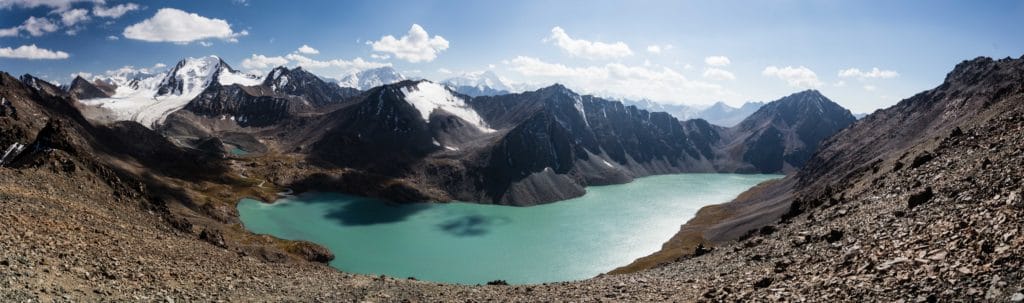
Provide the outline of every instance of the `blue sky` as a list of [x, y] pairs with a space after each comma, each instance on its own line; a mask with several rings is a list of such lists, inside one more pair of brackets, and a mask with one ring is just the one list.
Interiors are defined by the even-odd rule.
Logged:
[[[721, 100], [734, 105], [750, 100], [767, 101], [812, 87], [855, 112], [870, 112], [937, 85], [957, 62], [979, 56], [1020, 58], [1024, 51], [1024, 1], [1008, 1], [442, 1], [133, 1], [0, 0], [0, 70], [15, 74], [31, 73], [58, 82], [68, 82], [72, 73], [85, 72], [96, 75], [125, 66], [152, 68], [156, 64], [172, 65], [183, 57], [217, 54], [238, 70], [266, 72], [271, 64], [304, 65], [321, 76], [335, 78], [359, 69], [388, 64], [407, 75], [439, 80], [462, 73], [489, 69], [513, 82], [539, 85], [560, 82], [580, 92], [631, 98], [647, 98], [666, 103], [706, 104]], [[162, 27], [175, 20], [198, 23], [183, 34]], [[415, 43], [401, 40], [403, 36], [417, 37], [425, 32], [426, 41]], [[298, 52], [303, 44], [318, 50], [317, 54]], [[53, 59], [28, 59], [23, 57], [48, 57]], [[410, 31], [416, 24], [423, 32]]]

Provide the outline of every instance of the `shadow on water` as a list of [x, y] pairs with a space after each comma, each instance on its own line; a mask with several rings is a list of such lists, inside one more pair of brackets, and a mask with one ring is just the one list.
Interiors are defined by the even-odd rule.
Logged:
[[511, 220], [506, 217], [486, 216], [473, 214], [447, 220], [438, 225], [438, 228], [445, 232], [456, 236], [463, 237], [480, 236], [488, 233], [492, 227], [498, 224], [506, 224]]
[[[350, 226], [357, 226], [392, 223], [404, 221], [408, 217], [431, 207], [431, 205], [426, 203], [404, 204], [395, 204], [375, 199], [369, 198], [350, 196], [339, 196], [338, 199], [317, 199], [308, 203], [335, 203], [338, 205], [328, 210], [324, 216], [328, 219], [334, 220], [343, 225]], [[337, 201], [341, 199], [346, 201]]]

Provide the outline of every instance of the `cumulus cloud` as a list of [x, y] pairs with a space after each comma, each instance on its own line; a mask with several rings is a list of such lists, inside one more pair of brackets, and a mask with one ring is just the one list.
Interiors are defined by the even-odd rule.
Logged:
[[868, 71], [862, 71], [857, 68], [852, 68], [841, 70], [837, 73], [839, 77], [848, 78], [858, 78], [862, 80], [867, 79], [887, 79], [896, 77], [900, 76], [898, 72], [891, 70], [883, 70], [875, 67]]
[[41, 36], [47, 33], [53, 32], [59, 29], [59, 25], [47, 18], [30, 17], [19, 27], [29, 33], [32, 36]]
[[717, 68], [706, 68], [702, 76], [707, 79], [720, 81], [725, 80], [735, 80], [735, 75], [729, 71]]
[[13, 49], [9, 47], [0, 48], [0, 57], [5, 58], [28, 59], [32, 60], [49, 59], [65, 59], [69, 57], [68, 53], [61, 51], [55, 51], [37, 47], [35, 44], [30, 45], [24, 45]]
[[610, 59], [631, 56], [633, 53], [627, 44], [623, 42], [608, 43], [589, 41], [581, 39], [574, 39], [567, 34], [565, 30], [557, 26], [551, 29], [551, 35], [544, 39], [545, 42], [553, 42], [571, 56], [593, 60]]
[[248, 31], [237, 32], [233, 31], [230, 24], [223, 19], [210, 18], [172, 8], [161, 8], [153, 17], [127, 27], [123, 30], [123, 36], [130, 39], [152, 42], [171, 42], [179, 44], [187, 44], [194, 41], [209, 39], [220, 39], [232, 42], [237, 41], [237, 37], [248, 35]]
[[129, 12], [141, 9], [141, 7], [134, 3], [128, 3], [124, 4], [121, 4], [109, 7], [105, 7], [99, 4], [93, 7], [93, 13], [95, 16], [115, 19], [120, 17]]
[[247, 69], [254, 70], [263, 70], [278, 66], [285, 65], [290, 61], [281, 56], [269, 57], [262, 55], [253, 54], [250, 58], [247, 58], [242, 61], [242, 67]]
[[803, 66], [794, 67], [788, 66], [781, 68], [774, 66], [768, 66], [762, 71], [762, 75], [770, 77], [774, 77], [786, 81], [788, 85], [795, 87], [808, 88], [821, 87], [822, 83], [818, 78], [815, 72]]
[[104, 0], [0, 0], [0, 9], [6, 9], [14, 7], [25, 8], [47, 7], [53, 9], [57, 12], [62, 12], [68, 10], [74, 3], [89, 2], [102, 3]]
[[303, 45], [297, 49], [297, 52], [303, 54], [308, 54], [315, 55], [320, 53], [318, 50], [309, 46], [304, 44], [305, 45]]
[[710, 66], [720, 67], [727, 66], [732, 63], [731, 62], [731, 61], [728, 57], [724, 56], [710, 56], [705, 58], [705, 64], [706, 64]]
[[413, 24], [405, 36], [397, 38], [391, 35], [383, 36], [380, 40], [376, 41], [368, 42], [374, 51], [391, 54], [397, 58], [405, 60], [413, 63], [433, 61], [437, 56], [439, 52], [446, 50], [449, 46], [449, 41], [439, 35], [431, 37], [425, 29], [417, 24]]
[[120, 39], [119, 37], [114, 35], [109, 35], [111, 36], [107, 36], [106, 39], [111, 41], [115, 41]]
[[689, 79], [673, 69], [666, 67], [631, 66], [618, 63], [611, 63], [603, 65], [572, 67], [563, 64], [546, 62], [532, 57], [520, 56], [504, 62], [509, 70], [534, 79], [562, 83], [580, 92], [613, 97], [632, 98], [646, 98], [665, 103], [700, 102], [718, 100], [738, 95], [716, 84]]
[[390, 58], [390, 56], [385, 54], [371, 54], [370, 57], [375, 59], [382, 60], [386, 60]]
[[73, 10], [68, 10], [60, 14], [62, 23], [66, 26], [72, 26], [81, 22], [89, 19], [88, 10], [84, 9], [71, 9]]

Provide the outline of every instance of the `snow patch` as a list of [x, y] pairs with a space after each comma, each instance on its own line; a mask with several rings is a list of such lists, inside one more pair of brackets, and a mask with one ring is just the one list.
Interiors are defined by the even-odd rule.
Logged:
[[603, 159], [601, 161], [606, 165], [609, 167], [615, 167], [612, 164], [607, 161]]
[[230, 85], [237, 84], [245, 86], [256, 86], [262, 84], [262, 79], [258, 76], [248, 74], [240, 72], [233, 72], [225, 67], [223, 67], [218, 75], [218, 81], [221, 85], [226, 86]]
[[472, 124], [482, 131], [487, 132], [494, 132], [495, 130], [489, 128], [477, 112], [467, 105], [463, 99], [456, 96], [449, 91], [445, 86], [427, 81], [422, 81], [414, 86], [408, 87], [403, 87], [401, 90], [405, 97], [405, 101], [412, 105], [420, 112], [423, 119], [428, 122], [431, 114], [438, 109], [448, 112]]

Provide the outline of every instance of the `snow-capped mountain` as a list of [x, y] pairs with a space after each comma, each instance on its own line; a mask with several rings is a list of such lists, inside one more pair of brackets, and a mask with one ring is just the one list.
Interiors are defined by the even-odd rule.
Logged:
[[491, 70], [467, 73], [444, 80], [442, 83], [450, 87], [457, 92], [471, 96], [492, 95], [506, 94], [513, 91], [508, 82], [502, 79]]
[[385, 67], [375, 68], [351, 73], [339, 81], [338, 86], [354, 88], [361, 90], [365, 90], [382, 85], [395, 83], [407, 79], [406, 77], [395, 70], [391, 67]]
[[449, 88], [443, 85], [424, 80], [412, 85], [400, 88], [406, 102], [414, 106], [420, 113], [425, 122], [429, 122], [431, 114], [436, 110], [441, 110], [456, 116], [463, 120], [468, 122], [475, 126], [480, 130], [486, 132], [493, 132], [475, 110], [467, 104], [465, 100], [453, 94]]
[[80, 100], [83, 104], [109, 109], [115, 120], [133, 120], [151, 128], [161, 124], [167, 115], [182, 108], [215, 81], [221, 85], [239, 84], [244, 85], [259, 85], [262, 81], [261, 77], [241, 73], [233, 69], [217, 56], [208, 56], [197, 58], [187, 58], [179, 62], [167, 72], [152, 74], [126, 69], [98, 79], [116, 88], [114, 94], [109, 98], [103, 98]]

